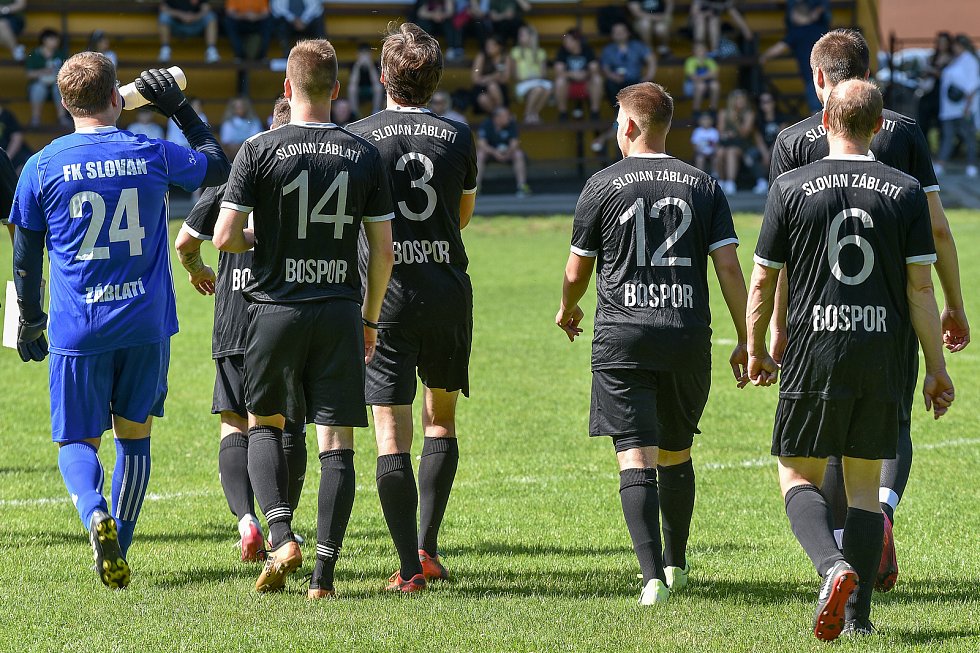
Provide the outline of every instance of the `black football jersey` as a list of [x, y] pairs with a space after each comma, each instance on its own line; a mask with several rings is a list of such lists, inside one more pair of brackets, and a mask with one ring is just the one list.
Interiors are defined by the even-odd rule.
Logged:
[[388, 179], [377, 149], [365, 140], [331, 123], [294, 123], [254, 136], [244, 143], [232, 166], [222, 207], [253, 214], [255, 244], [250, 278], [243, 289], [248, 301], [262, 303], [290, 303], [344, 299], [361, 302], [361, 284], [357, 264], [357, 240], [361, 222], [390, 220], [393, 216]]
[[727, 200], [715, 181], [700, 170], [667, 155], [630, 156], [595, 174], [586, 184], [578, 200], [573, 226], [572, 253], [597, 258], [597, 306], [592, 361], [592, 369], [620, 368], [697, 371], [710, 369], [710, 316], [707, 275], [708, 253], [720, 247], [738, 242]]
[[[474, 140], [468, 125], [438, 116], [426, 109], [400, 107], [381, 111], [347, 127], [376, 146], [387, 169], [396, 216], [392, 224], [394, 255], [394, 267], [380, 317], [380, 324], [462, 321], [470, 319], [472, 312], [472, 288], [467, 272], [468, 260], [461, 236], [459, 208], [462, 195], [475, 193], [477, 168]], [[362, 274], [366, 273], [368, 244], [362, 233], [360, 244], [360, 262]]]
[[[241, 291], [251, 276], [252, 251], [241, 253], [219, 252], [217, 276], [215, 291], [215, 307], [212, 340], [212, 358], [219, 358], [245, 353], [245, 329], [247, 322], [246, 301]], [[193, 207], [185, 221], [185, 229], [192, 235], [201, 240], [212, 240], [215, 226], [227, 185], [206, 188], [197, 204]]]
[[927, 200], [919, 183], [913, 178], [868, 156], [829, 157], [779, 176], [771, 187], [755, 256], [756, 263], [773, 268], [786, 267], [789, 282], [788, 343], [782, 367], [780, 396], [790, 398], [817, 396], [827, 399], [868, 397], [880, 401], [900, 401], [904, 392], [911, 325], [906, 294], [907, 264], [930, 264], [936, 261]]
[[[870, 149], [878, 160], [916, 178], [925, 193], [932, 192], [940, 189], [933, 166], [929, 147], [924, 134], [915, 120], [885, 108], [883, 112], [884, 123], [881, 130], [873, 138]], [[770, 183], [786, 172], [820, 160], [829, 154], [826, 132], [822, 124], [823, 111], [821, 111], [783, 130], [778, 136], [772, 150], [770, 169]]]

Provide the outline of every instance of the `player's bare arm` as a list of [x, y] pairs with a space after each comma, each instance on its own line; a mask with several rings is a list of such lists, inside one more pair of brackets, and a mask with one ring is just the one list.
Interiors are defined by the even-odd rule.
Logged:
[[595, 258], [570, 253], [566, 266], [560, 307], [555, 319], [556, 325], [564, 331], [570, 342], [574, 342], [575, 338], [583, 332], [579, 325], [585, 314], [578, 305], [587, 290], [595, 267]]
[[759, 386], [769, 386], [776, 382], [778, 374], [778, 366], [767, 350], [765, 342], [767, 327], [774, 311], [774, 299], [779, 270], [755, 263], [749, 287], [746, 314], [748, 357], [748, 376], [753, 384]]
[[738, 388], [742, 388], [749, 383], [746, 325], [743, 317], [746, 313], [747, 292], [741, 267], [737, 256], [735, 243], [717, 248], [710, 253], [723, 295], [736, 331], [737, 343], [730, 357], [730, 363]]
[[945, 346], [952, 353], [960, 351], [970, 343], [970, 329], [965, 310], [961, 288], [958, 257], [956, 246], [938, 190], [926, 194], [928, 202], [934, 242], [938, 259], [934, 265], [943, 289], [945, 305], [941, 315], [942, 334]]
[[182, 227], [175, 242], [175, 246], [181, 264], [188, 273], [190, 283], [201, 295], [213, 295], [215, 291], [216, 276], [214, 270], [203, 262], [200, 252], [201, 241], [193, 236], [186, 228]]
[[773, 358], [777, 363], [781, 363], [787, 344], [788, 281], [786, 272], [784, 267], [779, 273], [775, 294], [775, 304], [773, 317], [770, 323], [771, 336], [770, 347], [770, 352]]
[[232, 253], [243, 253], [253, 248], [255, 243], [254, 231], [246, 228], [248, 213], [243, 212], [228, 208], [222, 208], [215, 226], [214, 244], [219, 250]]
[[926, 369], [923, 388], [926, 409], [933, 411], [934, 418], [938, 419], [946, 413], [954, 398], [954, 390], [952, 382], [947, 372], [942, 349], [942, 336], [940, 319], [929, 266], [912, 264], [907, 266], [907, 295], [911, 320], [922, 349]]
[[365, 364], [369, 363], [374, 354], [377, 338], [377, 325], [394, 262], [392, 242], [391, 222], [386, 220], [378, 222], [364, 222], [364, 227], [369, 249], [365, 296], [362, 308], [362, 315], [364, 322]]
[[476, 192], [471, 193], [465, 193], [461, 196], [460, 203], [459, 214], [460, 218], [459, 222], [461, 230], [465, 228], [469, 223], [474, 212], [476, 200]]

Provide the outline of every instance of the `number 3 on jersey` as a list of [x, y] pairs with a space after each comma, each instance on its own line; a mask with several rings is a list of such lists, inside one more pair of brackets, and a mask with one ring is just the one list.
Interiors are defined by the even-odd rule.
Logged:
[[[343, 238], [344, 225], [353, 224], [354, 217], [346, 213], [349, 182], [349, 172], [341, 171], [327, 189], [313, 208], [312, 212], [309, 211], [309, 170], [302, 170], [294, 180], [282, 188], [282, 194], [283, 198], [295, 191], [299, 191], [298, 212], [298, 239], [303, 240], [307, 238], [308, 223], [325, 223], [334, 225], [334, 238], [339, 240]], [[336, 214], [325, 214], [321, 213], [327, 202], [337, 194]]]
[[423, 210], [418, 213], [411, 211], [405, 201], [398, 201], [398, 208], [402, 215], [410, 220], [422, 222], [429, 218], [435, 210], [437, 202], [437, 197], [435, 189], [427, 183], [434, 177], [434, 165], [430, 158], [418, 152], [409, 152], [400, 157], [395, 166], [396, 170], [400, 172], [404, 171], [410, 161], [419, 161], [423, 166], [423, 172], [421, 177], [410, 181], [411, 188], [422, 190], [426, 198], [426, 204]]
[[670, 207], [675, 207], [681, 211], [681, 221], [673, 232], [668, 234], [665, 240], [657, 248], [648, 264], [646, 258], [646, 219], [645, 202], [644, 198], [638, 198], [630, 208], [619, 217], [619, 223], [624, 224], [634, 217], [635, 226], [637, 266], [644, 267], [648, 265], [656, 267], [688, 267], [692, 265], [691, 259], [687, 257], [666, 256], [668, 250], [674, 246], [689, 228], [693, 218], [691, 209], [688, 203], [682, 199], [673, 197], [665, 197], [654, 203], [650, 209], [649, 218], [658, 219], [662, 216], [662, 212]]
[[[84, 191], [75, 194], [70, 201], [70, 214], [72, 219], [85, 219], [84, 207], [87, 203], [91, 209], [91, 216], [89, 224], [75, 259], [80, 261], [101, 260], [110, 258], [110, 247], [96, 245], [101, 234], [106, 214], [106, 202], [100, 194], [90, 191]], [[126, 188], [121, 191], [108, 231], [109, 243], [129, 242], [129, 256], [142, 256], [142, 241], [145, 236], [145, 229], [140, 225], [137, 188]], [[126, 219], [127, 227], [122, 227], [123, 219]]]

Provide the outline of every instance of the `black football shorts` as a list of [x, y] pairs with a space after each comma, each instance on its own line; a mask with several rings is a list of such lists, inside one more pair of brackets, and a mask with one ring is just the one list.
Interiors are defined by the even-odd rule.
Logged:
[[450, 391], [461, 391], [464, 396], [469, 396], [468, 367], [472, 341], [472, 320], [456, 323], [432, 323], [425, 325], [400, 324], [379, 329], [377, 347], [366, 373], [366, 398], [369, 405], [408, 405], [413, 403], [417, 388], [416, 373], [426, 387]]
[[309, 303], [283, 304], [249, 304], [245, 359], [246, 374], [245, 391], [246, 406], [252, 414], [265, 416], [278, 414], [287, 415], [291, 404], [290, 397], [302, 398], [307, 420], [318, 425], [364, 427], [368, 425], [364, 397], [364, 344], [360, 308], [356, 302], [344, 300]]
[[617, 443], [617, 450], [624, 450], [618, 443], [626, 440], [636, 446], [657, 446], [668, 451], [680, 451], [691, 448], [695, 434], [700, 434], [698, 424], [706, 405], [710, 387], [710, 371], [682, 372], [629, 369], [593, 370], [590, 428], [590, 436], [612, 436]]
[[825, 458], [831, 456], [876, 460], [895, 458], [902, 407], [901, 402], [887, 402], [868, 399], [828, 399], [813, 396], [800, 398], [779, 398], [776, 412], [771, 453], [776, 456]]
[[[235, 354], [214, 359], [216, 370], [216, 377], [213, 395], [212, 414], [219, 414], [223, 412], [232, 412], [243, 418], [247, 417], [247, 412], [245, 404], [245, 383], [244, 354]], [[303, 397], [290, 398], [289, 405], [287, 409], [285, 432], [291, 432], [302, 431], [305, 427], [304, 411], [303, 407], [304, 401]]]

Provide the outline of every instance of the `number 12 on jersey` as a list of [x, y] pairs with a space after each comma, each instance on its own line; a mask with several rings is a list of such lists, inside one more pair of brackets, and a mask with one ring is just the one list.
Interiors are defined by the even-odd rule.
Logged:
[[681, 221], [673, 232], [668, 234], [665, 240], [657, 247], [648, 264], [646, 258], [646, 223], [647, 213], [645, 209], [646, 202], [644, 198], [638, 198], [630, 208], [619, 217], [619, 224], [626, 224], [630, 219], [634, 219], [635, 229], [637, 266], [642, 267], [648, 266], [661, 267], [688, 267], [693, 264], [689, 257], [666, 256], [669, 249], [675, 245], [690, 227], [693, 218], [691, 208], [685, 200], [674, 197], [665, 197], [654, 203], [650, 208], [649, 217], [655, 219], [661, 219], [664, 211], [673, 206], [681, 211]]

